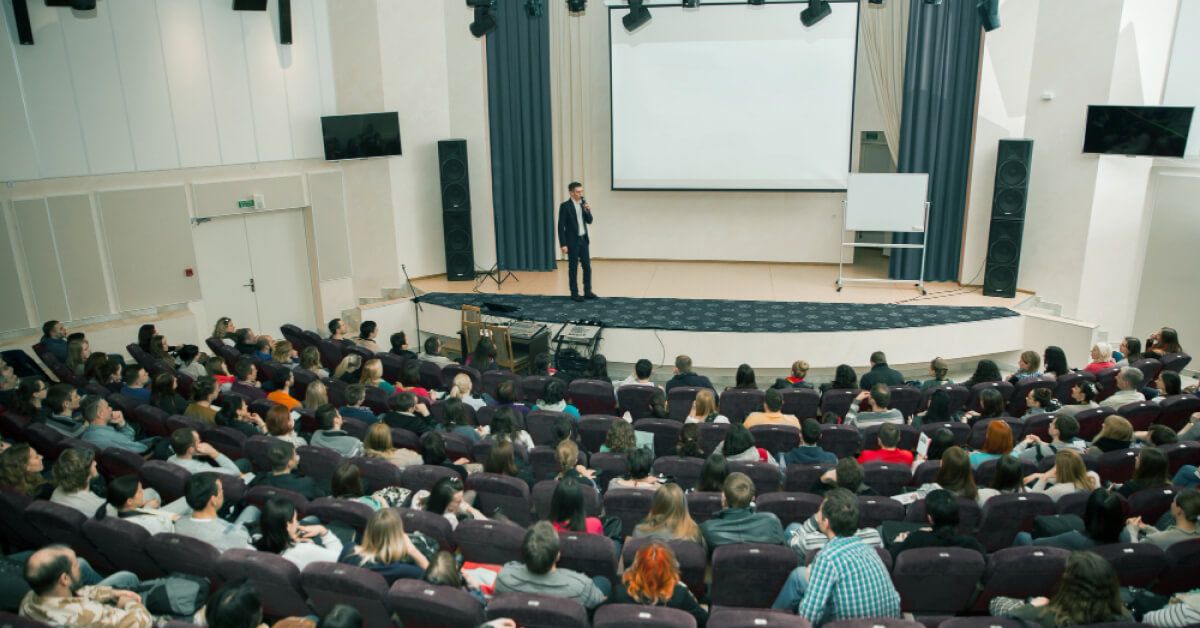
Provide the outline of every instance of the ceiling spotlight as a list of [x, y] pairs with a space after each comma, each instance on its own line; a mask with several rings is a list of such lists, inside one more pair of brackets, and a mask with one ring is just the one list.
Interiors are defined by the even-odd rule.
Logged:
[[925, 4], [932, 5], [940, 5], [942, 4], [942, 0], [924, 0]]
[[978, 0], [977, 9], [981, 18], [983, 29], [989, 32], [995, 30], [1000, 27], [999, 4], [999, 0]]
[[567, 0], [567, 4], [569, 12], [574, 13], [578, 13], [582, 12], [586, 10], [587, 0]]
[[700, 0], [682, 0], [682, 4], [683, 8], [698, 8]]
[[802, 11], [800, 17], [801, 21], [805, 26], [810, 27], [831, 14], [831, 9], [828, 0], [808, 0], [808, 7]]
[[761, 5], [765, 4], [765, 0], [748, 0], [749, 4], [754, 5]]
[[649, 11], [644, 5], [644, 0], [627, 0], [630, 8], [629, 13], [622, 18], [623, 25], [627, 31], [633, 31], [647, 23], [651, 19], [651, 15]]
[[467, 7], [474, 9], [474, 20], [469, 26], [470, 33], [477, 38], [481, 37], [497, 28], [497, 23], [492, 11], [496, 0], [466, 0]]
[[884, 1], [885, 0], [870, 0], [868, 1], [872, 4], [882, 5]]

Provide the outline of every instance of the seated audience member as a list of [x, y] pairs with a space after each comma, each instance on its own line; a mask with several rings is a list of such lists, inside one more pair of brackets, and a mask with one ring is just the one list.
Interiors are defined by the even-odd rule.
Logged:
[[268, 435], [289, 443], [295, 447], [299, 447], [309, 444], [295, 432], [293, 419], [290, 412], [286, 407], [279, 404], [276, 404], [270, 407], [264, 420]]
[[517, 454], [524, 458], [526, 453], [534, 447], [534, 443], [528, 432], [518, 427], [516, 412], [512, 407], [499, 407], [494, 414], [491, 425], [486, 428], [485, 434], [489, 435], [491, 439], [507, 438], [519, 447]]
[[1200, 624], [1200, 600], [1197, 596], [1200, 591], [1194, 590], [1186, 593], [1175, 595], [1166, 600], [1166, 604], [1158, 609], [1144, 613], [1141, 623], [1159, 628], [1183, 628]]
[[715, 396], [715, 389], [711, 382], [707, 377], [694, 373], [692, 369], [692, 361], [690, 357], [686, 355], [679, 355], [675, 360], [674, 373], [671, 379], [666, 382], [665, 389], [668, 393], [673, 388], [677, 386], [685, 386], [705, 388], [712, 390]]
[[24, 417], [32, 421], [44, 421], [52, 414], [45, 402], [48, 396], [49, 386], [41, 377], [26, 377], [19, 381], [12, 404], [7, 410], [8, 413]]
[[353, 346], [353, 341], [346, 337], [349, 332], [348, 326], [343, 319], [335, 318], [328, 322], [327, 327], [330, 333], [328, 340], [336, 344], [344, 346]]
[[55, 487], [43, 475], [45, 469], [43, 456], [26, 443], [17, 443], [0, 452], [0, 490], [37, 499], [49, 499]]
[[325, 491], [320, 487], [314, 479], [300, 474], [297, 470], [299, 458], [292, 444], [284, 441], [275, 441], [267, 448], [267, 455], [271, 468], [269, 473], [258, 474], [249, 485], [250, 487], [267, 486], [288, 490], [300, 494], [310, 501], [326, 495]]
[[1160, 403], [1167, 397], [1181, 394], [1182, 390], [1182, 381], [1178, 372], [1163, 370], [1153, 382], [1153, 386], [1154, 390], [1157, 394], [1150, 400], [1155, 403]]
[[980, 391], [979, 398], [980, 411], [972, 410], [965, 413], [962, 417], [972, 426], [979, 421], [988, 419], [1001, 418], [1005, 416], [1005, 402], [1003, 397], [999, 391], [995, 389], [990, 388]]
[[881, 462], [911, 465], [914, 459], [913, 452], [898, 448], [901, 437], [900, 429], [894, 424], [887, 423], [880, 426], [878, 433], [879, 449], [873, 450], [865, 450], [858, 456], [858, 462], [864, 464], [871, 462]]
[[[1160, 424], [1155, 424], [1148, 427], [1146, 431], [1138, 432], [1134, 433], [1135, 438], [1141, 443], [1147, 444], [1153, 447], [1160, 448], [1166, 445], [1178, 443], [1181, 440], [1178, 434], [1168, 426]], [[1193, 437], [1186, 440], [1195, 440]]]
[[604, 535], [604, 530], [601, 520], [596, 517], [587, 516], [585, 500], [582, 487], [574, 477], [565, 477], [558, 482], [553, 492], [548, 514], [548, 519], [557, 531], [562, 532], [566, 531], [585, 532], [589, 534]]
[[76, 339], [68, 342], [67, 358], [64, 364], [66, 368], [73, 372], [76, 376], [83, 377], [85, 369], [84, 368], [86, 360], [91, 354], [90, 345], [86, 339]]
[[697, 601], [680, 577], [678, 563], [673, 551], [667, 545], [651, 541], [638, 550], [631, 565], [624, 572], [611, 597], [611, 602], [621, 604], [635, 604], [673, 608], [689, 613], [695, 620], [698, 628], [706, 626], [709, 614]]
[[1063, 406], [1055, 413], [1061, 416], [1077, 416], [1080, 412], [1098, 407], [1098, 405], [1095, 401], [1098, 395], [1098, 391], [1094, 382], [1082, 381], [1073, 385], [1071, 391], [1071, 403]]
[[251, 328], [239, 328], [234, 333], [234, 348], [241, 354], [249, 356], [255, 354], [258, 349], [257, 342], [259, 338]]
[[949, 368], [947, 361], [939, 357], [934, 359], [930, 362], [929, 371], [930, 378], [923, 381], [921, 385], [921, 390], [941, 386], [950, 385], [954, 383], [947, 377]]
[[368, 569], [383, 576], [389, 586], [399, 579], [421, 579], [430, 562], [418, 549], [405, 531], [402, 518], [396, 509], [384, 508], [373, 513], [368, 521], [360, 544], [342, 558], [340, 562]]
[[185, 410], [184, 416], [200, 420], [210, 425], [216, 425], [217, 410], [211, 405], [218, 398], [220, 393], [217, 381], [214, 377], [207, 375], [196, 380], [192, 390], [192, 401]]
[[478, 410], [489, 405], [489, 400], [494, 402], [489, 395], [478, 396], [473, 394], [473, 385], [470, 375], [460, 372], [455, 375], [450, 388], [446, 396], [446, 400], [453, 399], [458, 400], [476, 410]]
[[1042, 360], [1044, 366], [1043, 370], [1045, 375], [1057, 378], [1074, 371], [1068, 365], [1067, 359], [1064, 351], [1061, 347], [1055, 346], [1047, 346], [1043, 353]]
[[302, 402], [303, 409], [313, 411], [322, 406], [329, 404], [328, 392], [324, 383], [320, 381], [313, 381], [306, 386], [304, 398]]
[[1096, 457], [1104, 453], [1127, 449], [1133, 445], [1134, 434], [1132, 425], [1126, 418], [1114, 414], [1106, 417], [1099, 432], [1092, 442], [1085, 455]]
[[698, 524], [691, 518], [683, 490], [677, 484], [669, 483], [657, 487], [647, 517], [633, 529], [630, 534], [634, 538], [651, 538], [663, 541], [678, 540], [686, 540], [704, 545], [705, 541]]
[[400, 448], [395, 448], [389, 426], [383, 423], [375, 423], [368, 429], [364, 444], [364, 457], [383, 459], [402, 469], [409, 466], [422, 464], [422, 458], [420, 454], [410, 449]]
[[330, 497], [358, 502], [367, 505], [374, 511], [388, 507], [391, 503], [381, 494], [368, 494], [363, 484], [360, 469], [353, 463], [347, 460], [341, 462], [334, 470], [330, 480]]
[[993, 419], [987, 426], [984, 441], [979, 450], [970, 454], [970, 460], [973, 468], [978, 468], [982, 463], [1003, 457], [1013, 455], [1013, 435], [1011, 426], [1005, 421], [1001, 419]]
[[674, 452], [674, 456], [685, 457], [704, 458], [705, 455], [700, 444], [700, 440], [698, 424], [692, 423], [687, 423], [681, 428]]
[[424, 465], [443, 467], [455, 472], [462, 481], [466, 480], [468, 473], [466, 465], [472, 463], [469, 459], [462, 457], [452, 461], [447, 454], [444, 438], [440, 432], [430, 431], [420, 436], [421, 454]]
[[715, 514], [713, 518], [701, 524], [701, 530], [710, 551], [719, 546], [736, 543], [754, 543], [783, 544], [785, 539], [781, 523], [775, 514], [754, 512], [753, 505], [755, 490], [754, 484], [748, 476], [735, 471], [727, 476], [722, 487], [721, 498], [723, 509]]
[[1116, 392], [1098, 404], [1103, 407], [1118, 408], [1129, 403], [1145, 401], [1145, 396], [1140, 390], [1144, 376], [1141, 370], [1131, 367], [1126, 367], [1121, 369], [1116, 378]]
[[857, 495], [877, 495], [875, 491], [863, 483], [864, 474], [861, 466], [853, 457], [847, 457], [839, 460], [835, 468], [823, 473], [810, 491], [822, 495], [834, 488], [844, 488]]
[[838, 461], [835, 454], [825, 450], [819, 446], [821, 435], [820, 424], [814, 419], [810, 418], [801, 423], [800, 442], [797, 447], [781, 455], [785, 465], [827, 463], [834, 464]]
[[627, 453], [637, 447], [635, 431], [631, 424], [623, 421], [614, 421], [610, 426], [604, 442], [601, 446], [599, 451], [607, 453]]
[[[302, 350], [300, 354], [298, 369], [311, 373], [320, 379], [324, 379], [329, 378], [330, 374], [321, 364], [319, 348], [310, 345]], [[361, 359], [357, 354], [346, 354], [353, 355]]]
[[890, 549], [894, 561], [904, 550], [931, 547], [958, 547], [975, 550], [986, 556], [986, 549], [973, 535], [958, 535], [960, 511], [956, 495], [948, 491], [939, 489], [931, 492], [925, 498], [926, 519], [932, 528], [924, 528], [910, 532], [903, 532], [896, 536]]
[[686, 423], [718, 423], [727, 424], [730, 422], [728, 418], [720, 414], [715, 398], [715, 394], [712, 390], [705, 388], [701, 388], [697, 393], [688, 416], [685, 420]]
[[859, 514], [857, 498], [848, 491], [836, 489], [827, 494], [816, 516], [820, 530], [829, 540], [809, 567], [798, 567], [790, 574], [772, 608], [794, 610], [803, 618], [817, 626], [827, 622], [861, 618], [900, 617], [900, 597], [875, 549], [857, 537]]
[[513, 443], [507, 438], [496, 439], [483, 464], [483, 472], [504, 475], [517, 478], [525, 482], [532, 488], [535, 482], [532, 472], [524, 462], [516, 455]]
[[994, 361], [987, 359], [983, 359], [978, 362], [972, 377], [961, 384], [966, 388], [970, 389], [977, 384], [989, 382], [996, 382], [1003, 381], [998, 367]]
[[1142, 521], [1141, 517], [1130, 517], [1126, 523], [1126, 529], [1122, 539], [1131, 542], [1149, 542], [1165, 550], [1177, 543], [1200, 538], [1200, 532], [1197, 528], [1197, 524], [1200, 519], [1200, 491], [1193, 489], [1184, 489], [1176, 494], [1169, 511], [1174, 522], [1161, 532], [1157, 528]]
[[175, 522], [175, 533], [205, 541], [222, 552], [228, 549], [254, 549], [249, 531], [239, 522], [229, 522], [219, 518], [218, 514], [225, 505], [223, 487], [216, 473], [193, 473], [186, 486], [185, 495], [186, 502], [192, 510], [191, 516], [184, 516]]
[[134, 429], [125, 420], [121, 412], [112, 410], [107, 401], [101, 397], [89, 394], [81, 403], [81, 415], [88, 425], [81, 437], [83, 441], [94, 444], [102, 450], [111, 447], [135, 453], [141, 455], [150, 452], [153, 441], [137, 441]]
[[443, 347], [440, 339], [435, 336], [430, 336], [425, 339], [423, 346], [424, 351], [419, 357], [420, 360], [434, 363], [440, 367], [444, 367], [454, 363], [453, 361], [442, 354]]
[[1006, 380], [1015, 386], [1019, 382], [1024, 379], [1041, 377], [1041, 356], [1035, 351], [1025, 350], [1018, 359], [1018, 370]]
[[539, 521], [529, 528], [522, 543], [522, 562], [510, 562], [504, 565], [497, 578], [494, 588], [497, 594], [511, 592], [544, 595], [574, 600], [588, 609], [594, 609], [605, 601], [611, 589], [611, 582], [600, 576], [590, 578], [573, 570], [556, 567], [561, 554], [558, 534], [549, 522]]
[[541, 395], [533, 406], [532, 410], [563, 412], [576, 418], [580, 416], [579, 409], [565, 401], [566, 386], [561, 379], [551, 379], [546, 383]]
[[347, 353], [343, 357], [333, 372], [332, 377], [341, 381], [349, 385], [360, 383], [363, 360], [362, 355], [355, 353]]
[[935, 423], [956, 422], [960, 419], [957, 413], [952, 413], [950, 409], [950, 400], [948, 392], [943, 389], [937, 389], [930, 395], [928, 406], [925, 411], [917, 413], [912, 420], [912, 426], [917, 427]]
[[[260, 387], [257, 376], [257, 370], [253, 362], [249, 358], [243, 357], [236, 362], [232, 369], [235, 380], [229, 391], [239, 395], [250, 401], [254, 401], [267, 398], [267, 394]], [[280, 372], [287, 369], [279, 369]]]
[[323, 405], [317, 409], [315, 414], [319, 429], [312, 435], [311, 442], [313, 446], [325, 447], [335, 451], [346, 458], [356, 457], [362, 454], [363, 444], [360, 440], [350, 435], [343, 430], [343, 421], [341, 416], [333, 405]]
[[624, 380], [617, 385], [617, 388], [629, 385], [660, 387], [651, 380], [653, 365], [650, 360], [642, 358], [638, 360], [635, 364], [633, 372]]
[[757, 447], [753, 434], [743, 425], [733, 424], [726, 433], [724, 441], [718, 448], [728, 461], [735, 462], [743, 461], [750, 462], [764, 462], [771, 459], [765, 450]]
[[607, 368], [607, 359], [603, 354], [597, 353], [592, 355], [588, 361], [584, 371], [584, 378], [591, 379], [596, 379], [611, 382], [611, 378], [608, 373]]
[[859, 383], [862, 390], [867, 391], [871, 390], [881, 383], [886, 387], [891, 386], [900, 386], [905, 384], [902, 374], [888, 366], [886, 355], [881, 350], [872, 353], [869, 359], [871, 367], [869, 371], [862, 376]]
[[410, 392], [418, 396], [418, 399], [427, 404], [431, 403], [437, 397], [430, 390], [422, 385], [422, 380], [419, 362], [415, 360], [409, 360], [401, 366], [399, 375], [395, 387], [397, 391], [405, 391]]
[[260, 551], [277, 554], [294, 564], [301, 571], [311, 562], [336, 562], [341, 554], [342, 542], [323, 525], [300, 525], [294, 504], [288, 500], [272, 497], [264, 503], [259, 523], [261, 535], [255, 546]]
[[[666, 393], [661, 390], [654, 390], [651, 394], [647, 403], [647, 408], [648, 414], [646, 418], [663, 419], [670, 419], [670, 415]], [[626, 421], [632, 421], [632, 416], [630, 412], [626, 411], [622, 418]]]
[[[486, 603], [486, 597], [481, 590], [483, 584], [468, 571], [460, 570], [458, 562], [454, 554], [444, 550], [439, 550], [429, 560], [429, 566], [421, 577], [423, 581], [430, 584], [449, 587], [467, 592], [481, 603]], [[516, 624], [506, 619], [495, 620], [495, 622], [511, 622], [511, 628], [516, 628]], [[489, 623], [482, 628], [492, 628], [493, 624]]]
[[[253, 584], [245, 578], [227, 583], [209, 597], [204, 614], [205, 624], [212, 627], [231, 628], [260, 628], [267, 625], [263, 622], [263, 610], [261, 596]], [[290, 628], [312, 628], [312, 621], [304, 620], [305, 624], [292, 624]], [[275, 625], [283, 628], [290, 620], [282, 620]]]
[[1129, 366], [1141, 358], [1142, 354], [1140, 338], [1131, 336], [1126, 336], [1121, 341], [1118, 351], [1114, 352], [1113, 358], [1116, 360], [1116, 366], [1121, 367]]
[[1034, 483], [1029, 491], [1044, 493], [1057, 502], [1061, 497], [1080, 491], [1090, 492], [1101, 486], [1099, 475], [1092, 471], [1088, 471], [1081, 456], [1076, 451], [1064, 450], [1056, 454], [1054, 467], [1048, 471], [1028, 475], [1024, 480], [1025, 485]]
[[52, 476], [56, 487], [50, 497], [50, 501], [73, 509], [89, 517], [94, 515], [97, 509], [106, 504], [103, 499], [91, 491], [89, 487], [92, 480], [98, 476], [94, 453], [88, 449], [67, 449], [60, 454], [52, 469]]
[[[940, 462], [934, 482], [922, 484], [914, 491], [895, 496], [896, 500], [908, 505], [924, 497], [936, 490], [946, 490], [956, 497], [962, 497], [983, 503], [982, 492], [987, 489], [977, 489], [968, 455], [963, 449], [952, 444], [940, 454]], [[1020, 467], [1017, 463], [1017, 477], [1020, 481]]]
[[406, 334], [403, 330], [392, 334], [389, 338], [389, 342], [391, 347], [389, 353], [405, 359], [415, 359], [419, 356], [409, 349]]
[[302, 402], [291, 396], [290, 391], [295, 382], [293, 371], [285, 369], [279, 369], [273, 374], [271, 385], [271, 390], [266, 396], [267, 399], [279, 405], [283, 406], [289, 411], [296, 410], [302, 407]]
[[199, 348], [194, 345], [186, 344], [181, 346], [177, 355], [180, 365], [177, 372], [187, 375], [195, 380], [208, 374], [204, 366], [198, 360], [200, 353]]
[[221, 357], [209, 357], [205, 362], [205, 367], [208, 375], [213, 377], [216, 381], [221, 391], [226, 393], [236, 379], [229, 373], [226, 363]]
[[81, 564], [72, 549], [63, 545], [51, 545], [31, 553], [24, 567], [24, 578], [31, 589], [21, 601], [19, 612], [22, 617], [51, 626], [62, 627], [84, 627], [117, 626], [124, 628], [150, 628], [156, 625], [156, 620], [142, 603], [139, 594], [104, 585], [82, 586]]
[[796, 360], [791, 366], [789, 374], [786, 380], [793, 388], [813, 388], [812, 384], [808, 383], [805, 379], [810, 367], [809, 363], [803, 360]]
[[[235, 462], [208, 444], [201, 441], [199, 435], [195, 430], [188, 428], [179, 428], [172, 433], [170, 438], [171, 446], [175, 454], [168, 458], [168, 462], [178, 465], [193, 474], [208, 472], [213, 472], [227, 475], [242, 476], [242, 471]], [[198, 456], [207, 458], [207, 461], [195, 459]]]
[[1010, 456], [999, 458], [996, 466], [990, 487], [980, 488], [978, 492], [977, 503], [982, 507], [991, 498], [998, 495], [1019, 494], [1028, 491], [1024, 482], [1024, 468], [1019, 460]]
[[151, 534], [175, 532], [174, 523], [181, 515], [148, 507], [143, 488], [136, 475], [127, 475], [110, 480], [107, 485], [107, 504], [97, 509], [93, 517], [99, 520], [109, 516], [110, 509], [116, 511], [116, 516], [125, 521], [141, 526]]
[[429, 420], [429, 411], [424, 403], [419, 403], [417, 396], [413, 392], [403, 391], [389, 398], [388, 405], [391, 410], [381, 416], [381, 421], [390, 427], [404, 429], [420, 436], [435, 428], [434, 423]]
[[[464, 500], [463, 483], [455, 477], [444, 477], [433, 486], [423, 503], [423, 509], [442, 516], [450, 522], [452, 529], [456, 528], [460, 518], [487, 519], [485, 515]], [[421, 500], [414, 498], [414, 504]]]
[[499, 408], [509, 408], [523, 416], [527, 414], [530, 410], [526, 405], [518, 400], [518, 387], [511, 381], [505, 380], [497, 388], [496, 397], [496, 401]]
[[773, 387], [764, 392], [763, 411], [749, 413], [743, 424], [747, 428], [763, 425], [786, 425], [800, 429], [800, 422], [794, 415], [782, 413], [783, 400], [781, 392]]
[[1088, 497], [1083, 518], [1084, 529], [1074, 529], [1035, 539], [1027, 532], [1019, 532], [1014, 544], [1056, 547], [1072, 551], [1091, 549], [1096, 546], [1121, 542], [1121, 533], [1125, 525], [1122, 500], [1114, 493], [1102, 488], [1096, 488]]
[[1028, 418], [1040, 414], [1056, 412], [1060, 408], [1060, 404], [1053, 396], [1053, 391], [1047, 388], [1037, 388], [1029, 391], [1026, 397], [1027, 410], [1021, 418]]
[[1146, 348], [1146, 352], [1160, 358], [1168, 354], [1184, 352], [1180, 344], [1177, 330], [1169, 327], [1162, 327], [1159, 331], [1152, 334], [1147, 340], [1145, 344]]
[[359, 328], [359, 335], [352, 341], [359, 346], [365, 348], [374, 353], [381, 350], [375, 339], [378, 335], [378, 324], [374, 321], [361, 321]]
[[750, 365], [743, 363], [737, 367], [735, 374], [735, 389], [758, 389], [754, 370]]
[[[896, 408], [889, 408], [891, 394], [887, 385], [881, 383], [868, 390], [864, 390], [858, 394], [850, 406], [845, 417], [845, 424], [863, 427], [885, 423], [904, 423], [902, 411]], [[860, 408], [864, 402], [868, 405], [860, 410]]]
[[66, 363], [68, 356], [68, 349], [67, 332], [65, 326], [60, 322], [56, 320], [51, 320], [44, 323], [42, 327], [43, 335], [38, 341], [44, 348], [61, 362]]
[[1051, 439], [1051, 443], [1045, 443], [1037, 435], [1029, 434], [1013, 448], [1013, 454], [1024, 460], [1039, 462], [1044, 458], [1053, 456], [1062, 450], [1074, 450], [1081, 454], [1087, 449], [1087, 443], [1082, 439], [1078, 438], [1079, 425], [1077, 420], [1072, 416], [1066, 416], [1059, 414], [1054, 417], [1048, 428], [1049, 435]]
[[479, 338], [474, 349], [465, 359], [464, 364], [476, 369], [481, 372], [498, 369], [496, 358], [497, 352], [494, 343], [489, 337], [484, 336]]
[[396, 387], [383, 378], [383, 369], [381, 361], [377, 357], [364, 361], [361, 369], [359, 383], [364, 386], [369, 388], [373, 387], [381, 389], [390, 396], [396, 393]]
[[839, 364], [835, 370], [834, 379], [830, 382], [824, 383], [819, 386], [819, 390], [823, 393], [833, 390], [859, 390], [859, 385], [858, 376], [851, 366], [844, 364]]
[[719, 451], [711, 454], [706, 458], [696, 485], [692, 491], [699, 492], [721, 492], [725, 481], [729, 473], [728, 462], [724, 456]]
[[217, 320], [215, 325], [212, 337], [222, 341], [226, 346], [233, 347], [235, 343], [234, 338], [236, 331], [236, 326], [230, 317], [222, 317]]
[[216, 425], [223, 427], [228, 427], [236, 430], [248, 437], [260, 435], [266, 433], [266, 424], [258, 414], [250, 412], [245, 399], [237, 395], [230, 395], [223, 400], [223, 404], [216, 417]]
[[1090, 551], [1075, 551], [1070, 554], [1058, 588], [1051, 598], [1036, 597], [1027, 601], [1003, 596], [994, 597], [988, 604], [991, 616], [1018, 618], [1024, 626], [1029, 624], [1051, 628], [1058, 626], [1073, 626], [1132, 621], [1132, 617], [1123, 602], [1117, 574], [1109, 561]]
[[646, 448], [635, 448], [625, 453], [628, 464], [628, 472], [626, 476], [612, 479], [607, 488], [611, 490], [615, 488], [624, 489], [657, 490], [662, 484], [657, 476], [651, 474], [655, 458], [653, 452]]
[[953, 432], [948, 428], [943, 427], [937, 429], [930, 435], [928, 444], [924, 454], [918, 454], [914, 460], [914, 469], [923, 462], [937, 460], [941, 460], [945, 451], [951, 447], [956, 445], [956, 439]]
[[256, 360], [263, 362], [269, 362], [272, 358], [272, 351], [273, 347], [271, 338], [264, 336], [258, 336], [255, 341], [255, 350], [249, 355]]
[[1147, 447], [1139, 450], [1132, 476], [1130, 480], [1120, 485], [1116, 492], [1127, 499], [1139, 491], [1150, 489], [1171, 487], [1170, 465], [1166, 455], [1159, 449], [1155, 447]]
[[367, 425], [371, 425], [379, 421], [379, 417], [376, 416], [371, 409], [363, 406], [366, 394], [365, 387], [360, 384], [352, 384], [345, 388], [344, 396], [345, 404], [339, 408], [339, 412], [343, 417], [355, 419], [361, 421]]
[[298, 354], [291, 342], [286, 340], [276, 341], [272, 348], [269, 362], [282, 368], [293, 369], [298, 365]]
[[1090, 356], [1091, 361], [1083, 370], [1094, 375], [1108, 368], [1115, 366], [1115, 362], [1112, 358], [1112, 353], [1111, 346], [1105, 342], [1101, 342], [1093, 345]]
[[[802, 563], [810, 556], [827, 545], [830, 539], [821, 527], [818, 512], [803, 522], [796, 522], [789, 524], [785, 530], [786, 544], [796, 553], [798, 558]], [[884, 545], [883, 539], [878, 529], [870, 527], [864, 527], [855, 531], [854, 535], [868, 545], [882, 549]], [[839, 489], [832, 489], [830, 493]]]
[[58, 383], [50, 386], [44, 403], [49, 412], [49, 416], [45, 419], [45, 424], [64, 436], [72, 438], [79, 438], [87, 426], [76, 418], [76, 414], [80, 406], [81, 399], [74, 387], [69, 384]]
[[151, 395], [150, 404], [171, 415], [185, 415], [188, 403], [177, 391], [177, 379], [175, 375], [169, 372], [164, 372], [156, 376], [151, 387]]

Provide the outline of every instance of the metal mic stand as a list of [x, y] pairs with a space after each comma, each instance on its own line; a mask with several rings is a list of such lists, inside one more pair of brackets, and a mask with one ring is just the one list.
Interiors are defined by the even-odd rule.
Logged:
[[406, 270], [406, 266], [402, 263], [402, 271], [406, 279], [407, 286], [412, 295], [412, 301], [415, 306], [416, 330], [416, 346], [420, 351], [422, 346], [420, 324], [419, 316], [422, 309], [419, 295]]

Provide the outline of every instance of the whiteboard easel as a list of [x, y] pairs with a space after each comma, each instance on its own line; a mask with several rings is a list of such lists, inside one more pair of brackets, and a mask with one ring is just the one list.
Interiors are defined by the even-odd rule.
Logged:
[[[847, 248], [919, 249], [921, 258], [919, 279], [914, 283], [922, 295], [927, 294], [924, 284], [925, 250], [925, 236], [927, 232], [929, 203], [927, 199], [928, 173], [850, 173], [846, 199], [843, 203], [843, 241], [839, 250], [839, 269], [836, 284], [838, 293], [848, 283], [906, 283], [913, 280], [877, 278], [848, 278], [844, 276], [844, 254]], [[845, 242], [844, 238], [847, 231], [886, 231], [922, 234], [922, 242], [918, 244], [872, 243]]]

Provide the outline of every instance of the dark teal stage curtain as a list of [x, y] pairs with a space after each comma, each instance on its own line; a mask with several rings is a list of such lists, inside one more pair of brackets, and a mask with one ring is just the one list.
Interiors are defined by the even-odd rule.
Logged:
[[552, 130], [549, 73], [549, 18], [545, 9], [540, 16], [530, 16], [523, 1], [505, 0], [497, 3], [494, 11], [499, 27], [486, 36], [486, 43], [493, 199], [498, 264], [503, 270], [553, 270], [555, 248], [551, 134]]
[[[981, 44], [982, 22], [974, 1], [947, 0], [939, 5], [926, 4], [923, 0], [911, 0], [911, 7], [905, 66], [898, 172], [928, 173], [930, 208], [924, 279], [934, 281], [957, 280], [959, 268], [975, 113], [976, 88]], [[889, 276], [894, 279], [916, 279], [920, 273], [920, 250], [896, 249], [891, 256]], [[892, 241], [898, 243], [919, 243], [922, 235], [895, 233]]]

